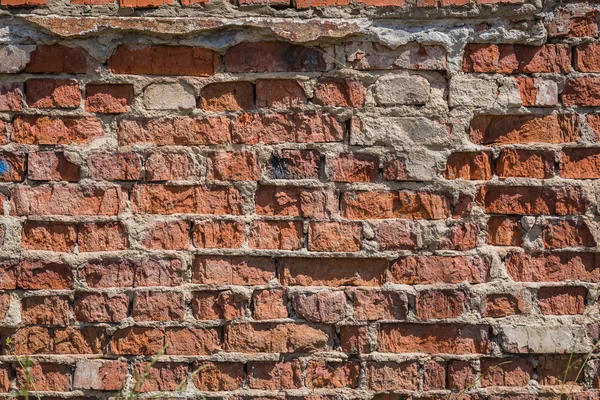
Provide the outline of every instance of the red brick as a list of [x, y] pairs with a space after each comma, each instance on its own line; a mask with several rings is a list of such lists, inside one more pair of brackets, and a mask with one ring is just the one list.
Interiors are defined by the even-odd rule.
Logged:
[[585, 303], [587, 296], [587, 290], [583, 287], [543, 287], [538, 290], [537, 296], [538, 298], [538, 303], [541, 313], [545, 315], [572, 315], [583, 314], [585, 307]]
[[2, 83], [0, 86], [0, 111], [19, 112], [23, 110], [23, 102], [22, 85], [14, 83]]
[[195, 318], [201, 320], [232, 320], [244, 317], [247, 304], [247, 300], [243, 295], [228, 290], [226, 291], [216, 291], [194, 292], [192, 302], [192, 311]]
[[449, 156], [444, 174], [444, 178], [451, 180], [455, 179], [478, 180], [488, 180], [492, 178], [490, 154], [486, 152], [463, 152], [459, 153], [454, 153]]
[[234, 214], [238, 215], [242, 213], [243, 200], [239, 191], [235, 188], [227, 186], [181, 186], [159, 185], [137, 185], [132, 190], [131, 195], [132, 211], [136, 214], [177, 214], [181, 213], [202, 214]]
[[212, 354], [218, 352], [221, 348], [221, 341], [220, 336], [223, 334], [215, 328], [193, 328], [167, 328], [165, 340], [166, 350], [166, 355], [191, 355], [195, 356]]
[[[150, 8], [159, 7], [165, 5], [172, 5], [174, 0], [121, 0], [119, 4], [123, 7], [134, 8]], [[156, 62], [153, 58], [152, 61]]]
[[516, 81], [520, 94], [522, 104], [527, 107], [532, 106], [546, 107], [549, 106], [556, 106], [558, 102], [558, 85], [553, 81], [540, 78], [528, 78], [518, 77]]
[[362, 224], [349, 222], [318, 222], [312, 221], [309, 223], [308, 236], [308, 249], [311, 251], [342, 252], [347, 252], [360, 251], [362, 247], [361, 241], [362, 239]]
[[197, 368], [203, 368], [200, 373], [193, 376], [194, 384], [198, 390], [205, 391], [231, 391], [241, 388], [244, 381], [244, 364], [240, 363], [226, 362], [209, 362], [205, 363], [200, 363], [194, 367]]
[[216, 256], [197, 256], [194, 260], [192, 268], [192, 282], [202, 284], [222, 284], [245, 285], [266, 285], [275, 275], [275, 265], [273, 259], [266, 257], [238, 257]]
[[344, 80], [334, 79], [326, 79], [320, 81], [316, 86], [313, 98], [313, 102], [322, 105], [338, 107], [360, 107], [364, 106], [366, 93], [366, 89], [363, 84], [357, 81], [348, 79]]
[[235, 81], [237, 82], [223, 82], [210, 84], [202, 88], [200, 94], [199, 107], [205, 110], [212, 111], [225, 111], [248, 110], [253, 108], [254, 98], [254, 91], [253, 84], [249, 82]]
[[542, 225], [542, 242], [545, 247], [550, 249], [572, 247], [579, 247], [584, 246], [588, 247], [597, 245], [587, 225], [581, 221], [567, 220], [546, 220]]
[[191, 230], [190, 222], [186, 221], [169, 221], [165, 222], [159, 222], [153, 225], [150, 230], [146, 233], [142, 244], [147, 248], [153, 250], [187, 250], [190, 246], [190, 228]]
[[85, 107], [88, 112], [106, 113], [108, 114], [129, 112], [130, 107], [133, 103], [134, 94], [132, 85], [124, 84], [88, 84], [86, 87], [86, 94]]
[[261, 353], [311, 353], [317, 351], [325, 351], [330, 349], [331, 334], [330, 329], [307, 324], [295, 323], [283, 323], [277, 324], [267, 323], [243, 324], [234, 324], [225, 326], [226, 348], [227, 352]]
[[376, 240], [379, 244], [379, 248], [382, 250], [401, 250], [416, 249], [418, 246], [417, 237], [415, 233], [417, 229], [413, 221], [386, 221], [378, 225], [376, 235]]
[[292, 296], [291, 302], [295, 313], [298, 317], [312, 322], [335, 323], [345, 318], [346, 314], [346, 297], [344, 291], [327, 291], [329, 292], [305, 293], [297, 293]]
[[71, 390], [70, 386], [71, 378], [71, 368], [67, 365], [43, 363], [33, 363], [29, 369], [27, 376], [24, 370], [20, 367], [16, 369], [17, 375], [16, 385], [20, 388], [26, 387], [27, 385], [32, 384], [27, 382], [27, 379], [33, 379], [33, 383], [32, 385], [36, 391], [44, 391], [67, 392]]
[[260, 186], [256, 192], [256, 211], [258, 215], [275, 216], [285, 216], [313, 218], [327, 218], [337, 213], [337, 197], [332, 191], [315, 188], [287, 187], [275, 186]]
[[[0, 320], [4, 320], [6, 317], [11, 304], [11, 299], [10, 294], [6, 293], [2, 293], [1, 295], [0, 293]], [[0, 389], [1, 387], [1, 376], [2, 372], [0, 372]]]
[[483, 387], [496, 386], [526, 386], [532, 377], [533, 373], [533, 366], [529, 360], [525, 359], [482, 359], [481, 363], [481, 367], [482, 374], [486, 372], [485, 376], [482, 375], [481, 384]]
[[300, 72], [325, 71], [327, 67], [322, 54], [315, 48], [301, 46], [284, 42], [264, 42], [260, 43], [241, 43], [229, 49], [225, 56], [225, 62], [227, 71], [232, 72], [290, 72], [295, 71]]
[[446, 365], [444, 362], [436, 360], [425, 361], [424, 368], [423, 389], [427, 390], [446, 389], [446, 377], [447, 373], [446, 369]]
[[279, 260], [280, 273], [281, 275], [280, 280], [283, 285], [290, 286], [381, 286], [384, 278], [384, 273], [387, 267], [387, 260], [374, 258], [326, 258], [320, 259], [316, 258], [287, 258]]
[[68, 156], [61, 152], [41, 151], [28, 154], [28, 178], [32, 180], [41, 181], [78, 181], [80, 173], [80, 166], [70, 161]]
[[249, 389], [266, 390], [299, 389], [302, 387], [302, 375], [301, 366], [299, 360], [294, 359], [288, 361], [284, 360], [278, 362], [260, 361], [248, 363], [248, 376], [247, 381]]
[[38, 108], [79, 108], [81, 101], [81, 92], [77, 81], [68, 79], [30, 79], [25, 82], [26, 89], [27, 103], [29, 107]]
[[600, 78], [592, 77], [574, 77], [568, 79], [563, 90], [561, 99], [563, 104], [566, 106], [591, 106], [593, 107], [600, 106]]
[[425, 320], [451, 318], [459, 318], [468, 308], [467, 304], [470, 300], [469, 295], [463, 291], [447, 289], [449, 290], [427, 290], [418, 292], [416, 299], [416, 315], [418, 319]]
[[485, 297], [482, 303], [482, 308], [481, 312], [483, 317], [499, 318], [514, 315], [520, 314], [523, 312], [524, 306], [520, 297], [506, 293], [499, 293], [495, 294], [490, 294]]
[[400, 258], [391, 265], [389, 273], [390, 279], [393, 283], [414, 285], [419, 284], [446, 283], [458, 283], [466, 281], [472, 284], [485, 283], [489, 278], [491, 263], [490, 258], [470, 256], [409, 256]]
[[417, 192], [404, 190], [386, 192], [376, 191], [346, 192], [342, 194], [341, 208], [343, 217], [351, 219], [373, 219], [396, 218], [423, 219], [443, 219], [448, 218], [450, 211], [450, 203], [449, 199], [446, 195], [427, 192]]
[[576, 187], [556, 187], [522, 186], [490, 186], [483, 188], [482, 197], [482, 204], [486, 213], [498, 214], [527, 215], [558, 215], [581, 214], [585, 213], [589, 203], [582, 193], [580, 188]]
[[0, 153], [0, 182], [20, 182], [25, 179], [26, 159], [26, 155], [18, 152], [11, 153]]
[[442, 324], [432, 325], [401, 323], [399, 324], [380, 324], [378, 336], [379, 350], [383, 352], [396, 353], [411, 353], [420, 352], [434, 354], [440, 353], [457, 354], [487, 354], [492, 350], [487, 326], [477, 325]]
[[341, 348], [345, 353], [352, 354], [362, 354], [370, 352], [370, 339], [366, 326], [340, 326], [340, 344]]
[[174, 117], [172, 118], [156, 118], [120, 120], [117, 126], [119, 144], [124, 146], [140, 144], [171, 145], [192, 145], [223, 144], [231, 142], [230, 121], [228, 117]]
[[141, 176], [142, 161], [140, 155], [133, 153], [103, 153], [101, 154], [94, 154], [90, 155], [88, 162], [91, 177], [96, 180], [139, 180]]
[[45, 5], [48, 3], [48, 0], [0, 0], [0, 5], [4, 6], [13, 7], [29, 7]]
[[77, 361], [75, 371], [73, 381], [73, 389], [95, 390], [112, 391], [120, 390], [124, 382], [127, 378], [128, 366], [126, 362], [114, 360], [92, 360], [85, 359]]
[[477, 373], [469, 361], [453, 360], [448, 363], [448, 388], [455, 390], [462, 390], [467, 389], [471, 384], [477, 380]]
[[588, 253], [578, 252], [576, 253], [535, 253], [530, 255], [522, 253], [512, 253], [507, 256], [505, 262], [508, 273], [515, 281], [526, 282], [557, 282], [569, 280], [578, 280], [586, 282], [600, 282], [600, 264], [595, 253]]
[[255, 290], [252, 295], [253, 313], [254, 319], [259, 320], [263, 320], [284, 318], [288, 318], [287, 297], [284, 289], [275, 288], [273, 289]]
[[302, 82], [293, 80], [272, 79], [274, 80], [256, 80], [256, 103], [257, 107], [266, 107], [276, 109], [285, 109], [299, 107], [305, 104], [307, 101]]
[[163, 328], [130, 327], [121, 329], [114, 332], [110, 345], [110, 350], [113, 354], [120, 355], [156, 355], [162, 348], [164, 344], [165, 332]]
[[[136, 362], [133, 366], [134, 376], [142, 376], [146, 375], [146, 379], [144, 379], [139, 388], [139, 392], [168, 391], [176, 391], [180, 385], [187, 382], [188, 374], [188, 365], [185, 363], [165, 362], [157, 362], [151, 365], [147, 362]], [[185, 385], [182, 387], [185, 389]]]
[[111, 251], [125, 250], [129, 248], [129, 243], [127, 235], [121, 224], [117, 222], [108, 222], [104, 223], [84, 223], [79, 225], [78, 234], [78, 247], [80, 252], [88, 252]]
[[571, 179], [596, 179], [600, 178], [600, 172], [597, 171], [600, 166], [600, 149], [596, 148], [564, 148], [561, 157], [559, 173], [561, 177]]
[[273, 154], [269, 161], [270, 166], [269, 173], [269, 177], [273, 179], [319, 179], [320, 154], [316, 151], [312, 150], [283, 150], [280, 155]]
[[335, 116], [319, 111], [314, 112], [288, 113], [254, 114], [245, 113], [238, 116], [233, 126], [232, 135], [234, 143], [250, 144], [265, 143], [263, 144], [341, 142], [344, 138], [345, 128]]
[[315, 361], [311, 361], [306, 368], [306, 386], [310, 389], [316, 389], [327, 388], [331, 389], [338, 388], [357, 388], [359, 384], [360, 365], [355, 362], [337, 362]]
[[441, 239], [438, 247], [443, 250], [467, 250], [475, 248], [477, 246], [479, 230], [479, 226], [472, 223], [467, 223], [460, 222], [450, 225], [444, 235]]
[[598, 33], [598, 13], [594, 10], [591, 11], [585, 7], [578, 7], [573, 9], [558, 9], [554, 11], [554, 20], [549, 24], [548, 31], [549, 37], [558, 38], [562, 38], [583, 37], [588, 36], [597, 37]]
[[354, 317], [358, 320], [402, 320], [407, 317], [409, 304], [405, 293], [394, 291], [368, 290], [359, 289], [354, 292]]
[[88, 144], [94, 140], [104, 135], [101, 121], [94, 117], [52, 117], [46, 116], [24, 115], [15, 118], [12, 125], [12, 141], [23, 144], [50, 145], [69, 145], [67, 144], [79, 145]]
[[21, 262], [17, 277], [17, 287], [28, 290], [61, 289], [72, 289], [73, 285], [73, 274], [70, 266], [60, 263], [40, 261], [25, 261]]
[[407, 170], [406, 165], [406, 160], [403, 158], [389, 160], [384, 162], [383, 171], [383, 180], [401, 181], [412, 180]]
[[[438, 70], [442, 71], [446, 70], [446, 51], [443, 46], [437, 45], [424, 45], [414, 42], [410, 42], [405, 45], [393, 49], [387, 46], [377, 43], [362, 41], [364, 42], [350, 42], [345, 45], [346, 59], [353, 69], [362, 70], [387, 70], [391, 69], [430, 70]], [[394, 0], [380, 0], [389, 4]]]
[[27, 297], [22, 299], [21, 313], [22, 323], [28, 325], [52, 325], [65, 326], [70, 324], [70, 318], [69, 298], [60, 296], [38, 296], [34, 297]]
[[463, 61], [463, 72], [482, 72], [513, 73], [519, 72], [523, 73], [552, 72], [562, 73], [569, 72], [571, 63], [570, 53], [570, 49], [568, 45], [560, 44], [548, 44], [541, 46], [511, 45], [481, 44], [476, 44], [470, 43], [465, 49]]
[[476, 116], [471, 121], [469, 134], [474, 143], [486, 145], [533, 143], [564, 143], [576, 141], [579, 136], [579, 125], [575, 116], [571, 115], [561, 115], [553, 114], [548, 116], [526, 115]]
[[519, 177], [543, 179], [551, 178], [554, 173], [554, 155], [548, 152], [544, 152], [529, 150], [503, 149], [500, 153], [495, 166], [495, 172], [498, 177], [503, 178]]
[[595, 141], [599, 141], [600, 139], [600, 114], [587, 114], [585, 119], [587, 124], [591, 129], [591, 130], [595, 135]]
[[185, 313], [185, 303], [182, 293], [172, 292], [137, 292], [134, 303], [133, 314], [134, 321], [182, 321]]
[[245, 152], [216, 152], [211, 155], [213, 170], [213, 179], [219, 180], [242, 181], [255, 181], [260, 180], [261, 175], [261, 171], [256, 153], [243, 151]]
[[[538, 382], [542, 385], [559, 385], [565, 388], [560, 390], [569, 390], [570, 387], [579, 384], [583, 383], [585, 374], [579, 372], [583, 365], [584, 361], [583, 357], [579, 355], [552, 355], [550, 356], [544, 355], [539, 357], [538, 361], [538, 365], [536, 369]], [[566, 365], [570, 365], [570, 369], [566, 370]], [[585, 400], [587, 398], [582, 396], [581, 400]], [[591, 396], [588, 400], [594, 400]]]
[[585, 43], [576, 47], [574, 53], [574, 66], [577, 71], [584, 72], [600, 72], [600, 46], [596, 43]]
[[88, 55], [86, 51], [78, 47], [73, 48], [55, 44], [53, 45], [38, 45], [36, 49], [31, 53], [30, 60], [25, 69], [26, 72], [33, 73], [87, 73], [87, 59]]
[[21, 246], [25, 249], [30, 250], [41, 250], [63, 252], [73, 252], [77, 238], [77, 231], [76, 226], [72, 224], [68, 224], [52, 222], [47, 222], [27, 221], [23, 226], [21, 242]]
[[51, 338], [49, 329], [37, 326], [30, 327], [18, 328], [11, 338], [14, 354], [21, 355], [25, 354], [29, 355], [36, 354], [46, 354], [50, 353], [51, 345]]
[[[198, 47], [170, 46], [154, 45], [142, 48], [136, 48], [126, 45], [120, 45], [108, 61], [108, 67], [113, 73], [120, 74], [174, 75], [205, 76], [213, 75], [219, 69], [220, 58], [218, 54], [211, 50]], [[154, 3], [161, 3], [172, 0], [140, 0], [141, 3], [145, 3], [150, 6]], [[127, 0], [130, 5], [141, 6], [137, 0]]]
[[413, 361], [405, 362], [371, 362], [367, 364], [366, 370], [368, 387], [372, 390], [379, 391], [408, 390], [417, 390], [419, 385], [419, 366], [417, 362]]
[[330, 172], [330, 177], [333, 182], [374, 182], [377, 174], [379, 163], [377, 157], [364, 154], [341, 154], [335, 158], [327, 160], [327, 166]]
[[488, 221], [486, 230], [487, 232], [487, 236], [486, 243], [499, 246], [521, 246], [522, 244], [523, 232], [519, 217], [512, 217], [492, 216]]
[[106, 347], [106, 333], [102, 327], [67, 327], [60, 329], [54, 329], [54, 353], [58, 355], [63, 354], [104, 354]]
[[127, 260], [109, 260], [105, 262], [98, 262], [100, 261], [85, 263], [78, 273], [79, 278], [86, 282], [87, 286], [91, 288], [124, 287], [134, 287], [134, 278], [136, 267], [134, 262]]
[[145, 177], [148, 182], [176, 180], [186, 180], [196, 175], [196, 169], [193, 161], [189, 154], [185, 153], [174, 153], [153, 153], [148, 156], [145, 163]]
[[241, 221], [213, 220], [195, 221], [192, 233], [193, 235], [194, 246], [200, 248], [238, 248], [244, 243], [245, 239], [245, 231], [244, 233], [245, 224]]
[[86, 322], [97, 322], [116, 323], [120, 322], [128, 317], [129, 299], [127, 295], [123, 293], [112, 295], [105, 293], [77, 293], [75, 297], [74, 312], [76, 320]]
[[263, 249], [297, 250], [302, 247], [304, 242], [302, 221], [255, 221], [250, 224], [249, 239], [249, 244], [250, 248]]

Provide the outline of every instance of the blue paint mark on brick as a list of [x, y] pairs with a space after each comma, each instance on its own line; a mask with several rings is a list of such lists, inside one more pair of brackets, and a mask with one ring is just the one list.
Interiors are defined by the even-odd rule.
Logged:
[[9, 163], [2, 159], [0, 159], [0, 174], [3, 174], [9, 171], [10, 167]]

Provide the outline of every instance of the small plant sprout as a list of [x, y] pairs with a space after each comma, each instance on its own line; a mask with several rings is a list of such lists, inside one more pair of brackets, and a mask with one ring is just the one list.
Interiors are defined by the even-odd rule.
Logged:
[[33, 391], [33, 394], [37, 400], [40, 400], [40, 397], [34, 383], [35, 379], [31, 374], [31, 370], [33, 363], [28, 355], [22, 358], [17, 355], [14, 350], [12, 344], [12, 340], [9, 336], [5, 342], [9, 353], [14, 356], [21, 369], [23, 372], [24, 380], [24, 384], [22, 388], [17, 389], [17, 391], [12, 393], [8, 398], [15, 398], [19, 396], [23, 396], [25, 400], [29, 400], [30, 396], [30, 392]]

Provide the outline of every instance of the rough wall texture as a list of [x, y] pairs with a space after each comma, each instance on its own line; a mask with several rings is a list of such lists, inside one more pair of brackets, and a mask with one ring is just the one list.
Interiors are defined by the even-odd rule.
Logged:
[[[31, 355], [36, 386], [45, 398], [107, 398], [134, 385], [135, 377], [166, 344], [166, 349], [140, 390], [147, 393], [184, 391], [175, 398], [275, 399], [442, 399], [468, 388], [461, 398], [477, 400], [556, 398], [570, 390], [575, 400], [597, 399], [600, 382], [595, 355], [579, 375], [577, 365], [564, 377], [566, 365], [591, 351], [599, 336], [597, 298], [600, 280], [598, 196], [600, 187], [600, 79], [599, 6], [593, 3], [510, 0], [293, 0], [239, 0], [238, 4], [198, 0], [0, 0], [0, 194], [2, 202], [0, 264], [0, 338], [13, 340], [0, 355], [0, 392], [24, 387], [24, 374], [10, 354]], [[187, 377], [198, 366], [206, 366], [197, 376]]]

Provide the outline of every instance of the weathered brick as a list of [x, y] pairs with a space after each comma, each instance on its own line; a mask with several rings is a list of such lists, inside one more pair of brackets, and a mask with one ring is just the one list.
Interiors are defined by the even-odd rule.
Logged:
[[361, 241], [362, 239], [362, 224], [350, 222], [320, 222], [310, 221], [308, 231], [308, 248], [310, 251], [345, 252], [360, 251], [362, 247]]
[[149, 155], [145, 162], [145, 177], [148, 182], [179, 180], [186, 180], [196, 175], [196, 168], [193, 160], [188, 153], [177, 153], [171, 152], [169, 153], [153, 153]]
[[0, 111], [19, 112], [23, 110], [23, 92], [21, 84], [8, 83], [0, 84]]
[[46, 116], [24, 115], [15, 118], [12, 125], [12, 141], [22, 144], [51, 145], [61, 145], [66, 144], [83, 145], [88, 144], [94, 140], [104, 135], [102, 124], [100, 120], [94, 117], [52, 117]]
[[348, 354], [362, 354], [370, 352], [370, 338], [366, 326], [359, 326], [356, 325], [352, 326], [340, 326], [340, 333], [341, 349]]
[[161, 185], [136, 185], [131, 192], [132, 211], [137, 214], [177, 214], [181, 213], [200, 214], [241, 214], [243, 200], [239, 191], [233, 187], [225, 186], [183, 186]]
[[133, 101], [134, 94], [132, 85], [122, 84], [88, 84], [86, 87], [86, 92], [85, 107], [87, 112], [93, 112], [110, 114], [117, 113], [123, 113], [129, 111]]
[[266, 107], [276, 109], [285, 109], [299, 107], [306, 103], [307, 101], [303, 86], [301, 83], [295, 80], [271, 79], [267, 80], [258, 80], [256, 83], [256, 107]]
[[413, 361], [399, 363], [393, 362], [372, 362], [367, 364], [367, 377], [368, 387], [373, 390], [380, 391], [405, 390], [417, 390], [419, 383], [418, 363]]
[[307, 388], [311, 389], [328, 388], [332, 389], [337, 388], [357, 388], [359, 384], [359, 375], [360, 371], [359, 364], [355, 362], [339, 362], [311, 361], [306, 368], [306, 377], [305, 379]]
[[312, 322], [335, 323], [345, 318], [346, 314], [346, 297], [344, 291], [332, 291], [330, 292], [304, 293], [297, 293], [292, 296], [292, 306], [295, 312], [298, 317]]
[[315, 111], [317, 112], [285, 113], [255, 114], [244, 113], [238, 116], [234, 123], [232, 130], [232, 138], [235, 143], [249, 144], [265, 143], [263, 144], [297, 143], [341, 142], [345, 134], [345, 129], [338, 119], [331, 114]]
[[346, 60], [351, 64], [354, 69], [363, 70], [394, 69], [433, 70], [446, 70], [446, 52], [443, 46], [437, 45], [423, 45], [415, 42], [411, 42], [393, 49], [381, 44], [374, 42], [347, 42], [345, 45]]
[[74, 311], [75, 317], [78, 321], [89, 322], [100, 322], [117, 323], [128, 317], [129, 299], [127, 295], [122, 293], [114, 295], [103, 293], [84, 293], [79, 293], [75, 296]]
[[330, 349], [331, 333], [328, 328], [306, 324], [294, 323], [275, 324], [267, 323], [254, 324], [245, 323], [225, 326], [226, 338], [226, 347], [227, 351], [234, 352], [256, 353], [260, 352], [273, 353], [311, 353], [317, 351], [322, 351]]
[[390, 265], [389, 276], [391, 281], [395, 283], [406, 284], [411, 284], [454, 283], [466, 281], [472, 284], [483, 283], [487, 281], [489, 277], [491, 262], [490, 258], [471, 256], [409, 256], [400, 258]]
[[273, 259], [266, 257], [238, 257], [216, 256], [197, 256], [194, 260], [192, 268], [192, 282], [203, 284], [222, 284], [245, 285], [263, 285], [268, 283], [275, 275], [275, 264]]
[[416, 235], [417, 229], [413, 221], [385, 221], [378, 225], [377, 229], [376, 238], [377, 241], [381, 250], [400, 250], [415, 249], [418, 247], [417, 234]]
[[205, 110], [212, 111], [225, 111], [248, 110], [253, 108], [254, 98], [254, 90], [252, 82], [224, 82], [218, 83], [210, 84], [202, 88], [200, 94], [199, 107]]
[[30, 60], [25, 69], [26, 72], [33, 73], [86, 73], [88, 67], [87, 52], [81, 48], [77, 47], [69, 47], [56, 44], [52, 45], [38, 45], [34, 51], [30, 54]]
[[135, 321], [182, 321], [185, 313], [185, 303], [182, 293], [172, 292], [148, 292], [137, 292], [134, 302], [133, 317]]
[[488, 327], [481, 325], [469, 325], [447, 324], [427, 325], [419, 324], [402, 323], [398, 324], [380, 324], [378, 335], [379, 351], [394, 353], [404, 353], [421, 352], [433, 354], [439, 353], [460, 354], [488, 354], [491, 349]]
[[469, 295], [463, 291], [447, 289], [449, 290], [427, 290], [419, 292], [416, 297], [416, 314], [418, 319], [424, 320], [433, 319], [456, 318], [460, 317], [467, 309], [466, 305], [469, 300]]
[[361, 107], [365, 104], [366, 89], [361, 83], [355, 80], [346, 79], [346, 80], [326, 79], [320, 81], [315, 89], [313, 100], [316, 104], [337, 107]]
[[78, 226], [78, 247], [80, 252], [116, 251], [121, 250], [126, 250], [129, 246], [129, 242], [128, 237], [122, 225], [117, 222], [107, 222], [105, 223], [83, 223]]
[[596, 243], [587, 225], [581, 221], [569, 220], [547, 220], [542, 225], [542, 242], [545, 247], [550, 249], [572, 247], [586, 247], [595, 246]]
[[595, 179], [600, 178], [600, 173], [598, 172], [598, 166], [600, 166], [600, 149], [594, 148], [567, 148], [562, 151], [559, 170], [560, 176], [564, 178], [577, 179]]
[[558, 103], [558, 86], [556, 82], [550, 80], [539, 78], [521, 78], [515, 78], [518, 86], [521, 99], [523, 106], [532, 106], [545, 107], [556, 106]]
[[[33, 379], [36, 390], [45, 391], [66, 392], [70, 391], [71, 373], [71, 368], [67, 365], [61, 364], [39, 363], [34, 363], [28, 371], [29, 379]], [[20, 367], [16, 371], [16, 384], [20, 387], [25, 387], [27, 384], [27, 377], [24, 370]]]
[[381, 286], [384, 278], [384, 273], [387, 267], [387, 262], [385, 259], [369, 258], [362, 259], [358, 258], [325, 258], [321, 259], [309, 258], [286, 258], [280, 260], [279, 264], [281, 268], [281, 281], [283, 285], [303, 286]]
[[486, 152], [463, 152], [459, 153], [454, 153], [449, 156], [444, 174], [445, 179], [488, 180], [492, 178], [491, 163], [490, 154]]
[[487, 145], [531, 143], [564, 143], [576, 141], [579, 135], [579, 125], [575, 116], [567, 114], [559, 115], [553, 114], [548, 116], [526, 115], [515, 116], [511, 115], [489, 116], [476, 116], [471, 121], [469, 132], [472, 141], [478, 144]]
[[408, 300], [405, 293], [394, 291], [366, 290], [361, 289], [354, 292], [354, 317], [358, 320], [388, 320], [392, 319], [401, 320], [405, 319], [408, 314]]
[[276, 362], [250, 362], [248, 365], [248, 385], [250, 389], [269, 390], [294, 389], [300, 389], [302, 385], [302, 375], [300, 362], [297, 360], [287, 360]]
[[202, 368], [202, 373], [194, 375], [194, 384], [199, 390], [206, 391], [232, 391], [238, 389], [242, 386], [244, 379], [244, 364], [240, 363], [226, 362], [210, 362], [206, 363], [200, 363], [195, 367]]
[[495, 173], [498, 177], [503, 178], [519, 177], [543, 179], [551, 178], [554, 173], [554, 155], [547, 152], [525, 150], [503, 149], [500, 153], [495, 166]]
[[36, 261], [30, 261], [24, 260], [21, 263], [17, 276], [17, 287], [28, 290], [59, 289], [71, 289], [73, 285], [73, 274], [70, 266], [66, 264], [56, 262]]
[[259, 320], [263, 320], [283, 318], [288, 318], [287, 297], [284, 289], [267, 289], [255, 291], [252, 296], [253, 312], [254, 319]]
[[571, 187], [567, 186], [559, 187], [517, 186], [491, 186], [482, 188], [481, 198], [483, 207], [486, 213], [498, 214], [521, 215], [573, 215], [584, 214], [589, 204], [588, 200], [584, 197], [579, 187]]
[[600, 106], [600, 78], [594, 77], [574, 77], [568, 79], [563, 90], [561, 98], [562, 102], [565, 106], [591, 106], [593, 107]]
[[26, 155], [18, 152], [12, 153], [0, 153], [0, 182], [20, 182], [25, 179], [26, 159]]
[[140, 144], [153, 144], [162, 146], [171, 145], [192, 145], [223, 144], [231, 142], [230, 127], [230, 120], [226, 117], [169, 117], [165, 118], [127, 119], [119, 120], [117, 127], [119, 145], [126, 146]]
[[[120, 74], [176, 75], [205, 76], [213, 75], [218, 70], [220, 63], [220, 58], [218, 54], [211, 50], [198, 47], [170, 46], [155, 45], [139, 48], [126, 45], [120, 45], [108, 61], [108, 67], [113, 73]], [[156, 2], [162, 3], [169, 0], [141, 0], [142, 3], [147, 2], [151, 3]], [[126, 0], [134, 3], [138, 0]]]
[[485, 297], [482, 306], [481, 312], [484, 317], [488, 317], [497, 318], [520, 314], [523, 312], [524, 306], [520, 297], [506, 293], [498, 293], [496, 294], [490, 294]]
[[261, 171], [257, 156], [254, 152], [217, 152], [212, 154], [213, 178], [217, 180], [244, 181], [256, 181], [260, 179]]
[[583, 72], [600, 72], [600, 46], [596, 43], [585, 43], [576, 47], [574, 53], [574, 66], [576, 70]]
[[73, 380], [73, 388], [77, 389], [98, 390], [109, 391], [120, 390], [122, 386], [122, 382], [127, 378], [127, 363], [122, 361], [112, 360], [85, 360], [79, 360], [75, 366], [75, 370]]
[[268, 216], [295, 216], [313, 218], [326, 218], [337, 214], [337, 199], [334, 192], [323, 189], [292, 187], [268, 186], [260, 186], [256, 192], [256, 197], [255, 201], [257, 214]]
[[304, 242], [302, 222], [296, 221], [253, 221], [249, 227], [249, 236], [248, 240], [250, 248], [263, 249], [296, 250], [301, 248]]
[[443, 194], [428, 192], [420, 192], [401, 190], [388, 192], [374, 191], [348, 192], [343, 193], [341, 204], [342, 214], [345, 218], [354, 219], [372, 219], [395, 218], [422, 219], [442, 219], [447, 218], [450, 212], [450, 205], [449, 198]]
[[142, 166], [141, 158], [138, 154], [132, 153], [106, 153], [104, 154], [94, 154], [90, 155], [88, 162], [91, 177], [96, 180], [130, 180], [134, 181], [140, 179]]
[[194, 292], [192, 302], [192, 311], [195, 318], [201, 320], [214, 320], [219, 319], [228, 320], [232, 320], [244, 317], [247, 304], [246, 298], [241, 294], [230, 291], [206, 291], [204, 292]]
[[538, 303], [541, 313], [545, 315], [572, 315], [583, 314], [585, 307], [585, 303], [587, 295], [587, 290], [583, 287], [543, 287], [538, 290], [537, 296], [538, 298]]
[[22, 322], [27, 325], [53, 325], [64, 326], [69, 325], [71, 318], [70, 314], [69, 301], [68, 297], [56, 296], [38, 296], [34, 297], [27, 297], [23, 299], [21, 303], [22, 310], [21, 312]]
[[220, 351], [222, 343], [220, 338], [222, 334], [218, 329], [212, 328], [166, 328], [165, 344], [167, 347], [165, 353], [167, 355], [206, 355]]
[[565, 73], [571, 71], [570, 46], [562, 44], [548, 44], [541, 46], [511, 45], [481, 44], [475, 44], [471, 43], [466, 46], [463, 61], [463, 72], [486, 72], [503, 73], [507, 74], [519, 72], [523, 73], [552, 72]]
[[520, 221], [520, 218], [516, 217], [512, 217], [492, 216], [488, 221], [486, 230], [487, 234], [486, 242], [493, 245], [504, 246], [519, 246], [522, 244], [523, 232]]
[[51, 222], [44, 222], [28, 221], [23, 225], [21, 245], [24, 249], [33, 250], [42, 250], [64, 252], [71, 252], [74, 250], [77, 238], [77, 227], [73, 224], [67, 224]]
[[375, 181], [378, 168], [378, 161], [377, 157], [364, 154], [351, 154], [341, 154], [335, 158], [327, 160], [327, 167], [330, 173], [330, 180], [337, 182], [371, 182]]
[[258, 72], [325, 71], [327, 67], [322, 54], [317, 48], [306, 47], [282, 42], [263, 42], [261, 43], [244, 43], [236, 45], [228, 50], [225, 57], [225, 61], [226, 69], [230, 72]]
[[76, 108], [80, 106], [81, 100], [81, 92], [77, 81], [68, 79], [28, 79], [25, 84], [26, 89], [27, 105], [34, 108]]
[[190, 246], [190, 222], [186, 221], [169, 221], [165, 222], [159, 222], [152, 226], [150, 230], [145, 235], [142, 244], [147, 248], [153, 250], [187, 250]]
[[147, 377], [143, 382], [139, 388], [139, 392], [170, 391], [176, 391], [179, 387], [179, 385], [186, 382], [188, 377], [188, 365], [185, 363], [165, 362], [157, 362], [151, 365], [147, 362], [138, 362], [134, 364], [134, 375], [141, 376], [147, 373]]
[[596, 255], [593, 253], [579, 253], [535, 253], [530, 255], [522, 253], [512, 253], [508, 254], [505, 261], [507, 270], [511, 277], [516, 281], [529, 282], [558, 282], [566, 280], [578, 280], [586, 282], [596, 282], [600, 281], [600, 270]]
[[47, 151], [41, 151], [28, 154], [28, 178], [32, 180], [41, 181], [78, 181], [80, 174], [80, 166], [70, 161], [69, 156], [64, 153]]

